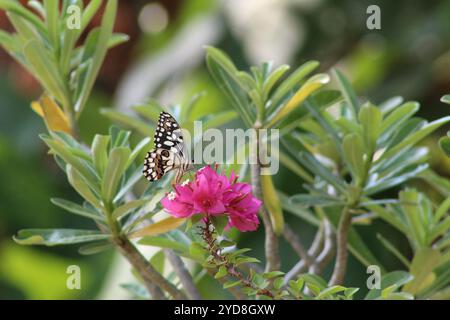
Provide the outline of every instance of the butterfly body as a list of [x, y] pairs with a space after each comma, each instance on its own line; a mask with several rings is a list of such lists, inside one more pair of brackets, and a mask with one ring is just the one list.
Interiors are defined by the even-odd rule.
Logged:
[[179, 125], [173, 117], [168, 112], [161, 112], [158, 122], [154, 137], [155, 148], [148, 152], [144, 162], [144, 166], [143, 173], [147, 180], [154, 181], [161, 179], [166, 173], [172, 170], [177, 170], [175, 181], [175, 183], [179, 183], [183, 175], [193, 167], [189, 160], [183, 139], [182, 131]]

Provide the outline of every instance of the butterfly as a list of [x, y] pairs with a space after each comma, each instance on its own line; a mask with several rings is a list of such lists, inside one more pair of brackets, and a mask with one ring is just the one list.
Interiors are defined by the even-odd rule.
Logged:
[[160, 112], [158, 123], [154, 136], [155, 148], [148, 152], [145, 158], [144, 163], [143, 173], [147, 180], [152, 181], [160, 180], [166, 173], [172, 170], [177, 170], [175, 181], [175, 184], [178, 184], [185, 173], [192, 169], [192, 165], [187, 154], [186, 147], [184, 143], [181, 128], [175, 119], [168, 112]]

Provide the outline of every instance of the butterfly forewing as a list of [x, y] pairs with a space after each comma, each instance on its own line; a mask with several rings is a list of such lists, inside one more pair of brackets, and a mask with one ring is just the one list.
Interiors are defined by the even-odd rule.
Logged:
[[166, 173], [173, 169], [184, 170], [186, 165], [186, 160], [184, 154], [184, 148], [182, 132], [180, 126], [172, 116], [166, 112], [162, 112], [159, 117], [158, 125], [157, 126], [154, 137], [155, 149], [154, 149], [147, 153], [144, 164], [143, 175], [150, 181], [160, 180]]

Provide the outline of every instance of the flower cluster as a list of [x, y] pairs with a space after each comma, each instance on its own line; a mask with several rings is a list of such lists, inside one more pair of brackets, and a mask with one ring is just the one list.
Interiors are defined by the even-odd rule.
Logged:
[[246, 183], [237, 183], [237, 177], [232, 173], [229, 179], [225, 175], [219, 174], [208, 165], [196, 172], [194, 181], [185, 181], [184, 183], [174, 186], [174, 191], [166, 195], [161, 201], [164, 208], [175, 217], [186, 218], [195, 214], [218, 215], [226, 214], [229, 218], [228, 225], [230, 227], [234, 226], [241, 231], [255, 231], [259, 223], [257, 214], [262, 202], [253, 196], [251, 191], [251, 186]]

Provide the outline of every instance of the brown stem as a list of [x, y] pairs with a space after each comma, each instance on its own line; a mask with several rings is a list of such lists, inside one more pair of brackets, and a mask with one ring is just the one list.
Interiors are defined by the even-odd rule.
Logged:
[[351, 225], [351, 214], [348, 206], [345, 206], [341, 214], [339, 225], [337, 231], [337, 249], [336, 260], [332, 276], [329, 282], [330, 286], [343, 284], [343, 282], [346, 270], [348, 253], [347, 246], [348, 233]]
[[172, 266], [179, 279], [189, 298], [193, 300], [201, 300], [200, 292], [199, 293], [192, 277], [181, 258], [175, 254], [172, 250], [168, 249], [164, 249], [164, 254], [168, 259]]
[[[308, 250], [308, 255], [311, 257], [315, 257], [319, 254], [320, 248], [321, 250], [323, 240], [324, 230], [323, 224], [322, 223], [317, 231], [312, 243], [309, 249]], [[305, 272], [306, 271], [308, 267], [306, 265], [304, 260], [300, 260], [286, 275], [285, 278], [285, 284], [286, 284], [296, 276], [301, 273]]]
[[[273, 229], [271, 219], [263, 203], [260, 209], [260, 214], [262, 218], [265, 231], [265, 251], [266, 265], [265, 270], [266, 272], [275, 271], [280, 269], [280, 261], [278, 245], [278, 240]], [[255, 123], [255, 130], [257, 130], [256, 138], [256, 142], [254, 146], [249, 149], [254, 153], [251, 156], [256, 163], [251, 165], [251, 173], [253, 193], [259, 199], [263, 199], [262, 195], [260, 178], [261, 168], [259, 154], [260, 154], [259, 131], [260, 125]]]
[[202, 230], [202, 234], [203, 238], [207, 245], [207, 248], [209, 252], [214, 258], [216, 262], [222, 265], [226, 268], [228, 275], [242, 281], [241, 284], [245, 287], [250, 288], [256, 290], [256, 295], [264, 295], [269, 297], [273, 299], [274, 295], [267, 289], [261, 289], [257, 287], [251, 282], [249, 278], [242, 273], [237, 267], [227, 260], [225, 256], [221, 255], [221, 249], [217, 246], [215, 237], [213, 231], [211, 230], [212, 224], [208, 217], [205, 220], [205, 226]]
[[146, 287], [154, 299], [160, 300], [165, 299], [165, 297], [162, 291], [163, 290], [169, 293], [174, 299], [181, 300], [187, 299], [187, 297], [172, 284], [165, 279], [160, 273], [155, 270], [152, 266], [136, 247], [132, 244], [128, 238], [124, 237], [119, 237], [114, 241], [122, 254], [138, 272], [142, 278]]

